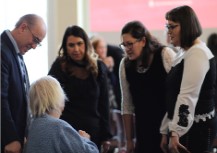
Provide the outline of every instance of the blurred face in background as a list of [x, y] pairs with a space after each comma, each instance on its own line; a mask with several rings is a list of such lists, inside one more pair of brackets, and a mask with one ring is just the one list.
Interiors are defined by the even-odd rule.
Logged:
[[83, 60], [85, 53], [85, 44], [83, 39], [79, 37], [76, 37], [72, 35], [68, 37], [67, 40], [67, 44], [66, 42], [67, 47], [65, 48], [67, 48], [67, 52], [68, 56], [70, 56], [72, 60], [76, 61], [78, 62]]
[[107, 54], [107, 45], [105, 41], [103, 40], [99, 40], [96, 46], [95, 50], [97, 54], [98, 54], [101, 59], [102, 59], [106, 58]]

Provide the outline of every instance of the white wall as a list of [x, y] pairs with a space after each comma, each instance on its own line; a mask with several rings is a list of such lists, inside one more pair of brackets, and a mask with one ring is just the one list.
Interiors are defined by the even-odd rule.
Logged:
[[51, 65], [57, 56], [62, 40], [65, 30], [68, 26], [70, 26], [74, 24], [81, 26], [83, 28], [88, 32], [89, 32], [88, 12], [88, 8], [89, 0], [48, 0], [48, 28], [48, 67], [50, 68]]
[[[15, 27], [16, 22], [20, 19], [19, 18], [25, 14], [29, 14], [32, 13], [40, 15], [45, 21], [47, 25], [47, 14], [46, 16], [47, 8], [47, 1], [45, 0], [16, 0], [1, 0], [0, 3], [1, 8], [0, 11], [1, 16], [0, 19], [0, 33], [1, 33], [5, 30], [13, 30]], [[34, 49], [29, 50], [24, 56], [24, 58], [28, 71], [30, 82], [32, 82], [42, 76], [47, 75], [48, 70], [48, 66], [47, 59], [48, 58], [47, 51], [48, 50], [47, 45], [47, 35], [42, 42], [42, 46], [38, 47], [34, 50]]]

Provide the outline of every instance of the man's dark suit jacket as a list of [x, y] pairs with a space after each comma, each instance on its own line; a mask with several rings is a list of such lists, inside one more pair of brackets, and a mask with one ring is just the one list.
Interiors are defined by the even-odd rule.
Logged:
[[21, 68], [20, 70], [19, 62], [16, 51], [11, 41], [5, 31], [1, 34], [1, 149], [3, 149], [5, 145], [13, 141], [20, 141], [22, 145], [24, 137], [26, 125], [27, 115], [27, 103], [26, 94], [22, 77]]

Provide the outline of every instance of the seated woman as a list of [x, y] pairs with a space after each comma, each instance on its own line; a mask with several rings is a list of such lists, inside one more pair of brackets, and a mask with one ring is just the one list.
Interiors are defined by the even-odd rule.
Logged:
[[90, 135], [80, 129], [78, 133], [71, 125], [66, 122], [60, 119], [59, 118], [63, 110], [66, 97], [58, 81], [54, 78], [50, 76], [45, 76], [36, 81], [31, 85], [29, 94], [30, 102], [30, 108], [32, 112], [34, 118], [31, 125], [30, 125], [28, 138], [24, 148], [24, 153], [51, 153], [55, 152], [62, 153], [76, 153], [80, 152], [85, 153], [99, 153], [97, 146], [90, 140]]

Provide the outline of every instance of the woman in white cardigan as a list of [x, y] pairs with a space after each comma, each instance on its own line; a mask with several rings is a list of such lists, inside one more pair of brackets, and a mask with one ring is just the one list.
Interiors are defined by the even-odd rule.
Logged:
[[[183, 51], [176, 59], [171, 70], [168, 75], [166, 85], [167, 113], [162, 123], [161, 129], [162, 137], [161, 148], [167, 153], [167, 148], [173, 153], [183, 152], [182, 151], [194, 153], [202, 153], [211, 151], [212, 143], [216, 133], [217, 124], [215, 114], [215, 98], [214, 98], [216, 74], [216, 63], [213, 55], [204, 42], [203, 42], [198, 38], [202, 33], [202, 29], [195, 13], [191, 7], [187, 6], [181, 6], [171, 10], [166, 13], [166, 27], [168, 30], [168, 34], [170, 38], [170, 42], [176, 47], [180, 47]], [[169, 143], [167, 140], [167, 134], [169, 137]], [[169, 146], [167, 146], [168, 142]]]

